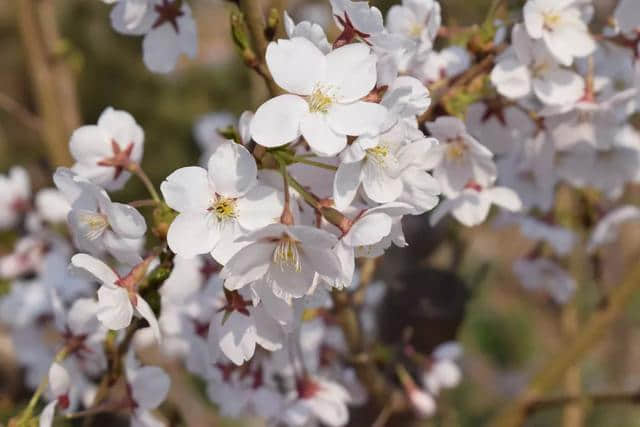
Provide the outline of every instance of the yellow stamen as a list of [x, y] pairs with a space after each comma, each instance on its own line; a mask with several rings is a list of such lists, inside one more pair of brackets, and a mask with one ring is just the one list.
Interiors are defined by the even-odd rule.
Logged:
[[224, 221], [236, 218], [237, 216], [236, 203], [234, 199], [222, 197], [218, 197], [210, 209], [214, 214], [220, 221]]
[[297, 272], [301, 272], [301, 261], [297, 244], [298, 242], [288, 236], [282, 236], [273, 253], [273, 263], [278, 264], [282, 271], [288, 270]]

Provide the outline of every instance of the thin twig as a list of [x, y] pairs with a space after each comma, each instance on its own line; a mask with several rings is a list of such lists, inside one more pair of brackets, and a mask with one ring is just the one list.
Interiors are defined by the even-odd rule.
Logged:
[[15, 100], [6, 94], [0, 92], [0, 109], [5, 111], [26, 127], [39, 134], [42, 132], [42, 123], [40, 119]]

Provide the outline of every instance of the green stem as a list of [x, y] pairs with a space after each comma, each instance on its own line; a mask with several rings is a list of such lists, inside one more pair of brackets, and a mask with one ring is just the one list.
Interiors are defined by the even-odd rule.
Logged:
[[292, 155], [285, 152], [281, 152], [277, 155], [284, 157], [284, 159], [291, 163], [300, 163], [316, 167], [334, 171], [338, 169], [336, 166], [321, 162], [307, 159], [306, 157]]
[[132, 162], [126, 167], [130, 172], [134, 173], [142, 182], [146, 188], [152, 198], [156, 203], [160, 203], [161, 199], [149, 177], [146, 174], [138, 163]]
[[[26, 422], [30, 419], [37, 404], [41, 396], [44, 392], [49, 382], [48, 376], [48, 372], [47, 372], [38, 386], [24, 411], [18, 421], [17, 425], [21, 425]], [[56, 355], [52, 363], [59, 363], [63, 361], [69, 354], [69, 348], [65, 345]]]

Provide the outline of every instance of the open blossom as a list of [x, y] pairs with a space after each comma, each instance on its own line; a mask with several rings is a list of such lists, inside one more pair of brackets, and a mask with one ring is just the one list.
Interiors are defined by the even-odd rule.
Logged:
[[[336, 207], [342, 209], [350, 204], [361, 184], [366, 196], [378, 203], [386, 203], [396, 200], [403, 193], [403, 181], [401, 176], [412, 163], [421, 164], [434, 143], [434, 139], [423, 138], [413, 141], [406, 125], [398, 124], [390, 130], [378, 136], [362, 136], [356, 139], [345, 152], [342, 161], [335, 175], [333, 193]], [[437, 186], [435, 190], [437, 195]]]
[[460, 222], [469, 227], [477, 225], [485, 221], [488, 215], [492, 204], [494, 204], [510, 211], [517, 211], [521, 209], [522, 203], [517, 193], [510, 189], [505, 187], [483, 187], [476, 183], [470, 182], [465, 189], [459, 193], [448, 195], [448, 198], [440, 203], [434, 210], [430, 218], [430, 224], [434, 225], [442, 219], [446, 214], [450, 213]]
[[592, 53], [595, 49], [595, 42], [589, 33], [587, 26], [583, 20], [578, 0], [528, 0], [524, 7], [524, 21], [528, 34], [534, 39], [542, 39], [553, 56], [561, 63], [567, 66], [572, 64], [574, 57], [583, 57]]
[[107, 329], [118, 330], [126, 328], [131, 322], [134, 312], [147, 320], [157, 340], [160, 341], [160, 331], [156, 317], [151, 307], [140, 295], [137, 290], [137, 286], [146, 273], [150, 259], [143, 262], [134, 268], [128, 275], [121, 277], [110, 267], [100, 260], [86, 254], [76, 254], [71, 258], [71, 263], [74, 267], [84, 270], [101, 282], [101, 286], [98, 291], [98, 305], [97, 318]]
[[219, 355], [220, 351], [236, 365], [241, 365], [253, 357], [257, 345], [269, 351], [281, 349], [284, 338], [282, 329], [276, 321], [268, 315], [263, 304], [255, 302], [250, 288], [246, 288], [230, 291], [224, 288], [221, 277], [213, 277], [208, 283], [207, 293], [210, 301], [212, 300], [213, 315], [209, 325], [207, 341], [209, 349], [210, 362], [217, 362], [223, 359]]
[[549, 293], [556, 303], [560, 304], [564, 304], [568, 302], [572, 296], [576, 288], [575, 280], [561, 267], [552, 260], [545, 258], [530, 259], [520, 259], [513, 265], [513, 270], [520, 280], [525, 288], [532, 291], [543, 291]]
[[296, 380], [297, 395], [289, 402], [281, 416], [283, 421], [292, 426], [303, 426], [308, 425], [310, 421], [317, 420], [323, 424], [332, 427], [341, 427], [347, 424], [349, 418], [348, 413], [347, 405], [351, 400], [349, 393], [340, 385], [334, 382], [318, 377], [304, 377]]
[[532, 91], [544, 104], [559, 105], [569, 104], [579, 100], [584, 95], [585, 85], [584, 79], [574, 71], [562, 68], [543, 43], [530, 38], [521, 24], [516, 24], [512, 31], [512, 46], [510, 51], [503, 55], [491, 73], [491, 80], [501, 95], [513, 99], [517, 99], [529, 95]]
[[10, 228], [16, 225], [19, 219], [30, 209], [31, 189], [31, 183], [27, 171], [21, 167], [17, 166], [12, 168], [7, 175], [0, 175], [0, 229]]
[[307, 226], [288, 226], [281, 224], [273, 224], [251, 233], [242, 239], [250, 243], [235, 254], [221, 271], [221, 276], [226, 279], [225, 287], [230, 290], [237, 290], [252, 282], [265, 277], [275, 295], [284, 298], [293, 297], [298, 298], [304, 296], [312, 287], [316, 273], [333, 279], [340, 275], [340, 263], [332, 249], [337, 242], [336, 238], [328, 232]]
[[330, 43], [328, 41], [324, 29], [318, 24], [307, 21], [303, 21], [296, 24], [286, 11], [284, 13], [284, 23], [285, 29], [289, 38], [302, 37], [307, 39], [313, 43], [322, 53], [326, 54], [330, 52], [332, 48]]
[[462, 191], [470, 180], [472, 180], [482, 186], [489, 186], [495, 181], [497, 173], [496, 166], [492, 159], [493, 154], [468, 133], [463, 122], [454, 117], [440, 117], [434, 122], [428, 123], [427, 126], [433, 137], [440, 141], [439, 145], [434, 146], [428, 153], [428, 162], [424, 165], [428, 169], [434, 168], [433, 173], [445, 192], [457, 192]]
[[68, 199], [72, 207], [68, 215], [69, 228], [79, 249], [99, 256], [106, 251], [122, 262], [132, 265], [140, 261], [138, 241], [146, 234], [146, 222], [140, 213], [134, 208], [126, 204], [112, 202], [104, 190], [92, 183], [76, 175], [66, 168], [59, 168], [54, 175], [54, 181], [56, 185]]
[[297, 37], [290, 40], [281, 40], [269, 44], [266, 54], [267, 65], [276, 83], [291, 94], [281, 95], [271, 99], [258, 108], [251, 124], [251, 135], [256, 142], [267, 147], [280, 146], [293, 141], [302, 135], [316, 154], [324, 156], [332, 156], [343, 150], [347, 143], [347, 135], [376, 134], [391, 126], [387, 109], [379, 104], [360, 100], [374, 88], [376, 81], [376, 59], [367, 45], [360, 43], [352, 44], [336, 49], [325, 55], [311, 42], [305, 38]]
[[142, 160], [144, 137], [144, 133], [142, 129], [128, 112], [107, 107], [101, 114], [96, 125], [85, 125], [75, 130], [71, 136], [69, 147], [72, 155], [76, 162], [72, 168], [73, 172], [109, 190], [116, 190], [121, 189], [131, 175], [127, 170], [127, 163], [132, 162], [138, 163]]
[[226, 141], [219, 145], [210, 158], [208, 164], [208, 171], [199, 167], [187, 167], [176, 170], [161, 184], [161, 191], [168, 205], [180, 213], [170, 226], [167, 239], [170, 248], [179, 255], [188, 258], [209, 252], [218, 262], [225, 264], [245, 243], [236, 239], [247, 233], [277, 221], [282, 211], [282, 201], [274, 188], [257, 183], [257, 166], [251, 154], [242, 146], [231, 141]]
[[437, 1], [431, 0], [403, 0], [401, 5], [395, 5], [390, 8], [387, 17], [387, 28], [392, 33], [399, 33], [410, 39], [415, 40], [419, 50], [427, 50], [431, 49], [434, 40], [440, 27], [441, 21], [441, 14], [440, 5]]
[[126, 35], [144, 35], [143, 44], [143, 60], [149, 70], [159, 73], [167, 73], [173, 70], [180, 56], [184, 54], [191, 58], [195, 57], [197, 50], [197, 29], [189, 6], [186, 1], [172, 0], [119, 0], [111, 14], [112, 25], [116, 31]]

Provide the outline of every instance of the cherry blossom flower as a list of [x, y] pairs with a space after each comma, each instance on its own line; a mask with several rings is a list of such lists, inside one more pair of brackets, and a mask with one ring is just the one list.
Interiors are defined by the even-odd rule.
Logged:
[[594, 52], [596, 46], [583, 19], [577, 0], [528, 0], [523, 9], [524, 21], [528, 34], [534, 39], [542, 39], [553, 56], [561, 63], [567, 66], [571, 65], [574, 57], [584, 57]]
[[512, 31], [512, 50], [503, 55], [491, 73], [491, 80], [500, 94], [512, 99], [517, 99], [526, 96], [532, 92], [545, 104], [558, 105], [570, 104], [579, 100], [584, 95], [585, 85], [584, 79], [572, 70], [562, 69], [543, 43], [530, 39], [522, 25], [516, 24]]
[[140, 213], [134, 208], [128, 205], [112, 202], [106, 192], [94, 184], [76, 175], [68, 169], [59, 168], [54, 175], [54, 181], [56, 185], [68, 199], [72, 207], [68, 215], [69, 228], [79, 249], [95, 255], [99, 255], [107, 251], [121, 262], [131, 265], [135, 264], [141, 260], [139, 253], [139, 242], [146, 232], [146, 222]]
[[31, 183], [27, 172], [23, 167], [17, 166], [10, 169], [8, 175], [0, 175], [0, 229], [6, 229], [14, 227], [23, 216], [30, 208], [31, 202]]
[[117, 190], [122, 188], [130, 176], [126, 166], [131, 162], [138, 163], [142, 160], [144, 137], [144, 133], [142, 129], [128, 112], [107, 107], [101, 114], [96, 125], [86, 125], [75, 130], [71, 136], [69, 147], [72, 155], [76, 162], [71, 169], [79, 175], [109, 190]]
[[318, 24], [307, 21], [303, 21], [296, 24], [286, 11], [284, 13], [284, 21], [285, 29], [290, 40], [296, 37], [302, 37], [307, 39], [313, 43], [324, 55], [328, 54], [332, 48], [322, 27]]
[[149, 324], [157, 341], [161, 340], [160, 331], [156, 317], [151, 307], [140, 295], [137, 290], [138, 284], [143, 279], [151, 259], [149, 258], [132, 269], [130, 273], [123, 277], [118, 274], [102, 261], [87, 254], [75, 254], [71, 260], [72, 266], [84, 270], [101, 282], [101, 286], [98, 290], [98, 306], [97, 319], [107, 328], [113, 330], [120, 330], [126, 328], [131, 322], [134, 312], [144, 318]]
[[433, 174], [442, 187], [443, 192], [461, 192], [471, 179], [482, 186], [489, 186], [495, 181], [497, 173], [496, 167], [492, 159], [493, 154], [468, 133], [463, 122], [454, 117], [438, 117], [434, 122], [426, 124], [432, 136], [439, 140], [440, 144], [433, 147], [428, 153], [428, 160], [425, 165], [426, 169], [434, 169]]
[[325, 55], [311, 42], [305, 38], [297, 37], [290, 40], [281, 40], [269, 44], [266, 55], [267, 64], [276, 83], [291, 94], [281, 95], [271, 99], [258, 108], [251, 124], [251, 135], [256, 142], [267, 147], [276, 147], [293, 141], [302, 135], [316, 154], [326, 156], [337, 155], [347, 144], [347, 135], [377, 134], [391, 125], [387, 109], [377, 103], [361, 101], [374, 87], [376, 82], [375, 57], [366, 44], [352, 44], [336, 49]]
[[395, 5], [390, 8], [387, 17], [387, 28], [392, 33], [398, 33], [403, 35], [408, 38], [415, 40], [417, 45], [420, 50], [430, 50], [441, 24], [441, 16], [440, 5], [437, 1], [431, 0], [403, 0], [401, 5]]
[[221, 271], [221, 275], [225, 280], [225, 287], [230, 290], [237, 290], [252, 282], [265, 277], [275, 295], [282, 298], [294, 297], [299, 298], [311, 291], [316, 273], [333, 279], [340, 275], [340, 262], [332, 250], [337, 241], [334, 236], [325, 231], [306, 226], [288, 226], [281, 224], [271, 224], [240, 239], [250, 243], [235, 254]]
[[226, 141], [218, 146], [208, 161], [208, 171], [199, 167], [187, 167], [176, 170], [161, 184], [161, 190], [167, 204], [180, 214], [171, 224], [167, 238], [169, 246], [176, 254], [190, 259], [199, 254], [210, 253], [218, 262], [225, 264], [245, 243], [236, 239], [251, 231], [258, 229], [276, 221], [282, 212], [282, 199], [273, 188], [257, 182], [257, 166], [251, 154], [242, 146], [231, 141]]
[[349, 419], [347, 405], [350, 401], [349, 393], [343, 387], [336, 383], [328, 380], [316, 377], [305, 377], [296, 380], [297, 395], [287, 406], [282, 416], [282, 420], [292, 426], [303, 426], [308, 424], [312, 420], [316, 419], [327, 426], [334, 427], [340, 427], [346, 425]]
[[451, 213], [459, 222], [469, 227], [477, 225], [485, 221], [489, 213], [491, 205], [494, 204], [510, 211], [517, 211], [521, 209], [522, 203], [517, 193], [506, 187], [500, 187], [498, 186], [485, 188], [474, 182], [470, 182], [464, 190], [441, 202], [434, 210], [429, 219], [432, 226], [439, 222], [447, 213]]
[[537, 258], [532, 260], [526, 259], [520, 259], [514, 263], [513, 270], [520, 280], [525, 288], [532, 291], [541, 291], [548, 292], [557, 304], [564, 304], [569, 301], [576, 289], [576, 284], [573, 278], [561, 267], [550, 259], [544, 258]]

